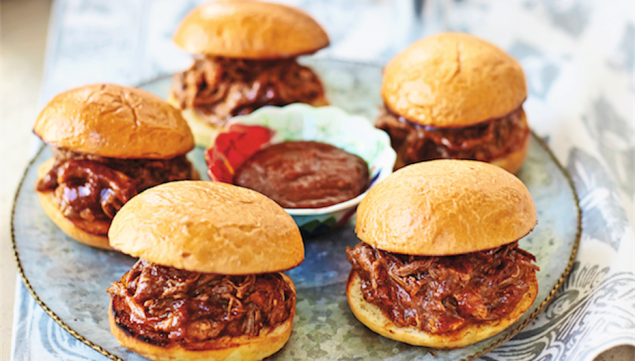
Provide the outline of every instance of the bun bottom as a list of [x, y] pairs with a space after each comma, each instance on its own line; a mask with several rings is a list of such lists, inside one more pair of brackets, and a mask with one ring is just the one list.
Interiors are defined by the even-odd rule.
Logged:
[[483, 323], [469, 325], [455, 332], [440, 335], [430, 334], [413, 327], [399, 327], [386, 317], [378, 306], [368, 302], [364, 299], [361, 289], [361, 280], [356, 271], [352, 270], [348, 277], [346, 291], [349, 305], [353, 313], [359, 321], [373, 331], [385, 337], [416, 346], [423, 346], [438, 349], [451, 349], [468, 346], [496, 335], [518, 320], [533, 303], [537, 294], [537, 281], [534, 274], [530, 290], [526, 293], [517, 306], [508, 316], [500, 320]]
[[[194, 136], [195, 145], [206, 149], [212, 146], [217, 135], [226, 129], [226, 128], [208, 124], [202, 120], [194, 109], [183, 109], [181, 114], [188, 124]], [[311, 105], [315, 107], [329, 105], [329, 104], [325, 97], [320, 97], [314, 101]], [[179, 110], [180, 107], [178, 103], [171, 93], [168, 97], [167, 102]]]
[[[75, 226], [59, 209], [57, 201], [52, 192], [37, 192], [41, 204], [46, 214], [60, 229], [70, 237], [81, 243], [82, 243], [95, 247], [108, 250], [114, 250], [109, 244], [108, 239], [106, 235], [100, 235], [87, 232]], [[40, 179], [50, 170], [54, 163], [54, 159], [52, 158], [41, 165], [38, 169], [38, 175]]]
[[[220, 349], [194, 351], [185, 349], [179, 345], [173, 345], [166, 347], [154, 345], [143, 341], [122, 328], [116, 323], [112, 306], [112, 295], [108, 310], [111, 332], [122, 346], [149, 359], [157, 361], [184, 360], [215, 361], [227, 360], [242, 361], [261, 360], [272, 355], [281, 349], [286, 343], [291, 335], [295, 313], [295, 304], [289, 317], [286, 321], [267, 333], [256, 336], [243, 336], [231, 338], [231, 346]], [[295, 292], [295, 288], [292, 281], [288, 276], [281, 274], [285, 280]]]
[[522, 148], [516, 151], [490, 161], [491, 164], [496, 165], [504, 169], [513, 174], [515, 174], [521, 167], [526, 157], [528, 151], [531, 135], [532, 134], [528, 134]]
[[52, 192], [38, 192], [39, 199], [46, 214], [60, 229], [70, 237], [81, 243], [87, 244], [87, 245], [107, 250], [115, 250], [109, 245], [108, 236], [89, 233], [77, 227], [67, 218], [61, 212], [58, 207]]
[[[192, 132], [196, 146], [207, 149], [213, 144], [216, 137], [224, 128], [208, 124], [199, 117], [194, 109], [184, 109], [180, 112], [186, 121]], [[167, 99], [167, 102], [177, 109], [181, 109], [178, 102], [170, 92]]]

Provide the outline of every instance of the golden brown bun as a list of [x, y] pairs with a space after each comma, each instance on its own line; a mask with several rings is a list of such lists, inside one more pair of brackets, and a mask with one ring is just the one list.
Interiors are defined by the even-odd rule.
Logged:
[[105, 157], [129, 159], [169, 159], [186, 153], [194, 148], [194, 140], [191, 131], [179, 111], [160, 98], [144, 90], [109, 84], [94, 84], [73, 89], [57, 95], [45, 106], [35, 123], [34, 132], [45, 142], [63, 148], [83, 153], [87, 153]]
[[[198, 351], [187, 350], [178, 345], [168, 348], [147, 343], [135, 337], [122, 328], [116, 323], [112, 309], [112, 297], [108, 313], [112, 333], [117, 339], [121, 345], [132, 351], [152, 360], [160, 361], [179, 360], [190, 360], [209, 361], [232, 360], [238, 361], [261, 360], [279, 351], [286, 343], [291, 335], [295, 310], [295, 303], [288, 319], [270, 332], [262, 330], [260, 336], [244, 336], [233, 338], [233, 345], [228, 348], [212, 350]], [[283, 274], [282, 276], [295, 292], [295, 288], [290, 278]]]
[[533, 303], [537, 295], [538, 287], [535, 272], [532, 276], [530, 290], [526, 293], [513, 311], [507, 316], [501, 320], [469, 325], [452, 333], [437, 335], [427, 333], [414, 327], [399, 327], [386, 317], [378, 306], [368, 302], [364, 299], [361, 289], [361, 281], [359, 275], [352, 269], [347, 281], [346, 292], [349, 305], [353, 313], [359, 321], [373, 331], [385, 337], [412, 345], [428, 347], [438, 349], [450, 349], [464, 347], [489, 338], [501, 332], [519, 319]]
[[414, 122], [433, 127], [464, 127], [505, 116], [521, 106], [527, 95], [527, 87], [523, 70], [516, 60], [494, 45], [470, 35], [462, 33], [441, 33], [415, 42], [392, 59], [384, 69], [384, 78], [381, 91], [386, 106], [398, 115], [405, 117]]
[[522, 148], [516, 151], [490, 161], [490, 163], [500, 167], [504, 169], [513, 174], [517, 173], [521, 167], [526, 157], [529, 148], [530, 140], [531, 136], [528, 134]]
[[[60, 210], [57, 202], [52, 192], [37, 192], [41, 204], [46, 214], [60, 229], [70, 237], [82, 243], [92, 246], [108, 250], [113, 250], [110, 246], [106, 235], [101, 235], [89, 233], [77, 227], [67, 218], [63, 214]], [[46, 175], [53, 165], [55, 160], [51, 158], [38, 167], [38, 176], [40, 179]]]
[[307, 14], [299, 9], [279, 4], [256, 1], [241, 0], [208, 2], [196, 8], [183, 19], [173, 38], [175, 43], [189, 53], [238, 58], [263, 59], [284, 58], [313, 53], [329, 45], [328, 36], [318, 23]]
[[489, 249], [513, 242], [527, 235], [535, 227], [537, 217], [534, 203], [528, 190], [520, 180], [510, 173], [497, 166], [482, 162], [463, 160], [433, 160], [410, 165], [400, 169], [372, 188], [357, 208], [356, 234], [364, 242], [384, 251], [413, 255], [441, 256], [467, 253]]
[[231, 275], [241, 275], [277, 272], [290, 269], [300, 264], [304, 257], [304, 247], [298, 227], [291, 216], [272, 200], [255, 191], [219, 182], [193, 181], [177, 181], [153, 187], [134, 197], [122, 207], [113, 220], [109, 233], [110, 246], [132, 256], [143, 258], [153, 263], [190, 271]]

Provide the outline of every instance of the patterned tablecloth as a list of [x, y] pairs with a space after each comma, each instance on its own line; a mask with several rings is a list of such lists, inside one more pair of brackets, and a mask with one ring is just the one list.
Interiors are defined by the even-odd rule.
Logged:
[[[317, 55], [383, 63], [414, 39], [443, 28], [470, 32], [500, 46], [518, 59], [526, 71], [530, 93], [525, 105], [530, 124], [537, 133], [544, 137], [573, 178], [583, 211], [583, 231], [577, 260], [569, 278], [555, 299], [536, 320], [513, 339], [483, 358], [489, 360], [590, 360], [604, 350], [619, 344], [635, 344], [635, 294], [633, 216], [635, 145], [634, 107], [635, 85], [634, 72], [635, 10], [633, 1], [541, 0], [475, 1], [427, 1], [423, 28], [411, 13], [414, 4], [409, 1], [286, 0], [310, 12], [329, 32], [333, 45]], [[51, 17], [44, 84], [41, 92], [40, 107], [60, 91], [91, 82], [109, 82], [132, 85], [186, 68], [191, 58], [177, 49], [169, 40], [179, 20], [200, 1], [144, 0], [55, 0]], [[68, 334], [48, 317], [18, 281], [16, 296], [12, 360], [100, 360], [104, 358]]]

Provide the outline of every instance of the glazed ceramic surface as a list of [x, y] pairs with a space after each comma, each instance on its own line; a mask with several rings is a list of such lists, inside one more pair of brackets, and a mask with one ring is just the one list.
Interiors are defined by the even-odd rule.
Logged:
[[[369, 119], [358, 115], [351, 115], [336, 106], [314, 107], [303, 104], [293, 104], [283, 107], [264, 107], [248, 115], [232, 118], [227, 131], [217, 135], [215, 145], [206, 152], [206, 159], [210, 168], [210, 178], [232, 184], [234, 171], [241, 167], [244, 161], [266, 146], [287, 141], [314, 141], [330, 144], [362, 158], [369, 167], [370, 181], [369, 189], [392, 173], [396, 157], [395, 151], [390, 147], [390, 139], [385, 132], [373, 127]], [[304, 235], [313, 236], [324, 233], [342, 225], [354, 214], [357, 206], [367, 193], [368, 190], [355, 198], [326, 207], [316, 208], [285, 209], [294, 219]]]
[[[481, 352], [516, 330], [546, 300], [566, 269], [575, 246], [579, 223], [575, 196], [566, 176], [540, 141], [532, 137], [527, 159], [518, 175], [532, 193], [538, 212], [538, 224], [531, 234], [519, 242], [521, 246], [537, 257], [539, 291], [536, 301], [519, 321], [497, 336], [465, 348], [445, 351], [414, 347], [378, 336], [356, 320], [348, 306], [345, 294], [345, 280], [351, 267], [346, 260], [345, 248], [359, 242], [353, 231], [354, 218], [338, 229], [324, 235], [305, 239], [306, 260], [297, 268], [287, 272], [297, 286], [297, 311], [293, 333], [287, 345], [271, 359], [278, 360], [354, 360], [458, 360]], [[144, 359], [121, 347], [110, 333], [107, 314], [109, 295], [104, 291], [131, 267], [135, 260], [122, 254], [92, 248], [76, 242], [66, 236], [48, 219], [40, 205], [34, 188], [37, 167], [52, 155], [46, 147], [27, 170], [24, 181], [17, 195], [13, 222], [16, 251], [25, 276], [42, 302], [68, 326], [86, 339], [103, 348], [106, 353], [128, 360]], [[311, 63], [326, 82], [331, 102], [352, 114], [361, 113], [371, 120], [376, 116], [379, 103], [378, 90], [381, 77], [379, 67], [335, 61], [312, 60]], [[170, 80], [164, 79], [144, 87], [161, 96], [166, 96]], [[197, 149], [188, 155], [202, 174], [206, 172], [202, 149]]]

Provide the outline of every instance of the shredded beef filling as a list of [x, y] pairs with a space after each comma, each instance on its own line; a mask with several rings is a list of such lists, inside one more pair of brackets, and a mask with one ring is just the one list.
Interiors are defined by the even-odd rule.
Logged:
[[170, 181], [194, 179], [195, 175], [191, 164], [184, 155], [169, 159], [162, 160], [144, 159], [124, 159], [106, 158], [94, 155], [79, 153], [59, 148], [54, 148], [54, 156], [55, 162], [52, 168], [36, 185], [36, 190], [40, 192], [53, 192], [58, 202], [61, 212], [79, 228], [87, 232], [95, 234], [107, 234], [112, 219], [122, 206], [135, 195], [148, 188]]
[[254, 60], [217, 57], [197, 57], [192, 67], [184, 72], [174, 75], [172, 93], [182, 109], [195, 109], [202, 120], [212, 125], [223, 127], [232, 116], [248, 114], [259, 108], [267, 105], [280, 106], [298, 102], [316, 105], [325, 105], [323, 87], [317, 75], [310, 69], [297, 63], [296, 58], [268, 60]]
[[365, 300], [378, 306], [389, 319], [399, 327], [412, 326], [431, 334], [442, 334], [456, 331], [470, 324], [501, 319], [511, 313], [528, 290], [538, 267], [531, 263], [536, 257], [519, 248], [516, 242], [498, 248], [461, 255], [436, 257], [400, 255], [376, 249], [364, 243], [360, 243], [353, 248], [347, 247], [348, 260], [361, 279], [361, 289]]
[[185, 349], [198, 350], [223, 348], [232, 342], [230, 338], [243, 335], [256, 336], [264, 329], [271, 330], [288, 319], [294, 311], [295, 303], [295, 293], [278, 272], [258, 275], [236, 276], [191, 272], [158, 265], [140, 259], [122, 278], [119, 282], [114, 282], [107, 291], [112, 294], [113, 313], [117, 324], [133, 335], [149, 343], [161, 346], [177, 343]]
[[377, 119], [374, 126], [387, 132], [391, 139], [392, 146], [395, 150], [398, 157], [395, 168], [399, 168], [409, 164], [425, 160], [442, 159], [468, 159], [488, 162], [506, 155], [522, 148], [529, 133], [529, 129], [523, 118], [524, 114], [522, 107], [502, 118], [489, 121], [474, 126], [459, 128], [432, 128], [415, 123], [393, 113], [385, 107], [383, 111]]

